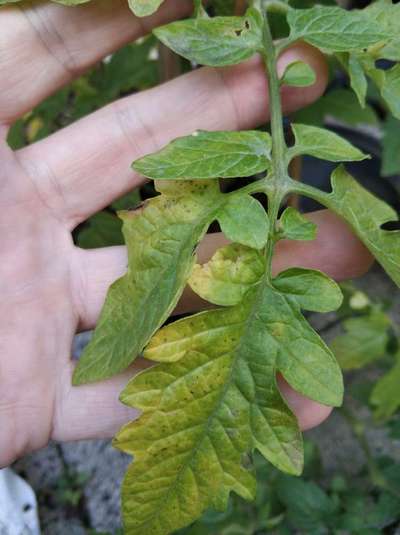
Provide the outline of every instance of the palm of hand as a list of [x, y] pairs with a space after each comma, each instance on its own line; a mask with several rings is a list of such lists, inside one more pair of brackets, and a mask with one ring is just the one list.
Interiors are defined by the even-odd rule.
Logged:
[[[146, 27], [127, 10], [126, 1], [98, 2], [71, 10], [56, 5], [19, 8], [3, 8], [0, 12], [0, 23], [4, 54], [0, 59], [2, 78], [0, 82], [0, 258], [1, 303], [0, 340], [0, 465], [6, 465], [24, 453], [45, 446], [50, 439], [69, 440], [110, 436], [135, 413], [118, 403], [118, 394], [133, 370], [99, 385], [71, 387], [71, 347], [75, 331], [94, 327], [108, 287], [126, 269], [126, 252], [119, 247], [84, 252], [73, 245], [71, 232], [75, 226], [125, 192], [140, 184], [140, 177], [128, 169], [131, 161], [178, 136], [187, 134], [197, 128], [210, 129], [248, 128], [263, 122], [266, 85], [257, 61], [218, 73], [211, 69], [202, 69], [179, 78], [159, 88], [123, 99], [62, 131], [15, 154], [6, 145], [7, 126], [50, 93], [86, 68], [126, 42], [142, 35], [147, 29], [184, 13], [189, 5], [171, 0], [167, 2], [157, 15], [146, 20]], [[281, 245], [276, 263], [277, 270], [295, 263], [321, 269], [338, 278], [355, 276], [368, 266], [370, 259], [363, 247], [352, 237], [345, 225], [329, 214], [322, 212], [312, 216], [320, 228], [319, 239], [312, 244]], [[325, 82], [325, 67], [319, 55], [309, 47], [301, 46], [286, 53], [281, 66], [299, 58], [309, 62], [320, 74], [318, 82], [307, 90], [286, 90], [284, 103], [288, 112], [310, 102], [322, 93]], [[282, 383], [282, 389], [304, 427], [316, 426], [330, 411], [301, 397]], [[207, 257], [221, 237], [204, 243], [199, 257]], [[189, 294], [181, 306], [189, 310], [196, 306]]]

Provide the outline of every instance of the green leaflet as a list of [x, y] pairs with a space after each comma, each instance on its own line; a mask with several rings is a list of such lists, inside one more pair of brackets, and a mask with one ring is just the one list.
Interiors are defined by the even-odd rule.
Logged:
[[313, 69], [307, 64], [301, 61], [295, 61], [287, 66], [281, 79], [281, 84], [286, 85], [298, 87], [306, 87], [314, 84], [316, 80], [316, 75]]
[[400, 391], [399, 387], [400, 383], [400, 352], [395, 357], [395, 363], [392, 369], [382, 377], [378, 381], [375, 385], [370, 397], [370, 401], [373, 406], [375, 406], [374, 416], [379, 420], [385, 420], [394, 414], [400, 408]]
[[205, 183], [188, 182], [184, 183], [157, 184], [162, 195], [151, 200], [138, 210], [131, 212], [120, 212], [123, 223], [123, 231], [128, 250], [128, 273], [111, 286], [93, 338], [84, 353], [74, 374], [74, 384], [97, 381], [111, 376], [125, 369], [138, 355], [154, 333], [168, 317], [174, 308], [184, 288], [195, 260], [193, 252], [197, 244], [203, 236], [222, 202], [223, 196], [215, 182]]
[[141, 17], [148, 16], [152, 14], [157, 11], [157, 10], [163, 2], [165, 0], [128, 0], [129, 5], [132, 10], [137, 16]]
[[246, 293], [258, 283], [265, 271], [265, 260], [261, 253], [253, 249], [234, 243], [218, 250], [209, 262], [203, 265], [195, 265], [189, 280], [189, 284], [194, 291], [201, 297], [206, 300], [217, 305], [226, 306], [231, 306], [239, 304], [243, 299]]
[[329, 52], [344, 52], [356, 49], [360, 50], [375, 44], [383, 40], [387, 40], [389, 35], [393, 37], [397, 36], [376, 24], [375, 20], [366, 13], [358, 10], [347, 11], [338, 7], [328, 7], [316, 6], [310, 9], [290, 10], [287, 19], [291, 30], [290, 37], [291, 42], [302, 39], [315, 46]]
[[388, 205], [367, 191], [354, 180], [341, 165], [332, 175], [332, 182], [333, 192], [329, 195], [320, 197], [321, 201], [328, 207], [344, 218], [351, 226], [356, 234], [384, 268], [398, 286], [400, 286], [400, 231], [387, 231], [380, 228], [385, 223], [399, 220], [396, 212]]
[[292, 296], [301, 308], [316, 312], [329, 312], [337, 309], [342, 305], [343, 297], [340, 288], [333, 280], [321, 272], [302, 268], [291, 268], [279, 274], [274, 280], [274, 286], [280, 291], [286, 295]]
[[191, 61], [204, 65], [215, 66], [222, 66], [236, 64], [249, 58], [262, 49], [262, 24], [259, 13], [254, 9], [249, 9], [244, 17], [228, 17], [200, 18], [175, 22], [154, 30], [155, 35], [167, 46], [180, 55]]
[[343, 370], [359, 369], [379, 358], [384, 356], [389, 338], [388, 333], [390, 322], [386, 314], [380, 311], [375, 311], [369, 315], [358, 318], [352, 318], [344, 322], [345, 334], [339, 336], [332, 342], [331, 347]]
[[362, 64], [356, 54], [350, 53], [349, 55], [347, 68], [349, 73], [351, 86], [356, 94], [359, 101], [362, 107], [365, 107], [366, 103], [366, 99], [368, 84], [366, 76], [364, 72]]
[[346, 161], [358, 161], [363, 160], [369, 157], [353, 146], [347, 141], [336, 134], [327, 130], [309, 125], [293, 124], [292, 128], [296, 141], [294, 146], [289, 149], [288, 157], [291, 159], [299, 155], [306, 154], [319, 158], [335, 162]]
[[355, 233], [391, 277], [396, 284], [400, 287], [400, 231], [390, 231], [380, 228], [386, 223], [398, 221], [398, 217], [394, 209], [362, 187], [346, 170], [343, 166], [339, 166], [332, 174], [331, 180], [332, 184], [332, 193], [327, 194], [315, 188], [299, 184], [293, 184], [293, 190], [316, 200], [343, 218], [352, 228]]
[[293, 240], [307, 241], [314, 240], [317, 234], [317, 226], [294, 208], [289, 207], [286, 208], [281, 217], [278, 224], [281, 235], [281, 238]]
[[268, 216], [261, 204], [249, 195], [239, 192], [230, 196], [217, 215], [217, 219], [225, 236], [230, 240], [257, 249], [263, 248], [267, 243], [269, 231], [269, 221]]
[[158, 152], [137, 160], [133, 165], [134, 169], [145, 176], [154, 179], [179, 179], [183, 180], [198, 179], [247, 177], [264, 171], [270, 167], [271, 140], [269, 134], [257, 131], [237, 132], [212, 132], [198, 131], [189, 136], [177, 139]]
[[297, 474], [302, 469], [302, 443], [296, 421], [281, 396], [276, 384], [276, 374], [279, 370], [289, 383], [300, 392], [323, 403], [337, 405], [341, 403], [343, 387], [339, 368], [331, 352], [302, 316], [297, 298], [279, 291], [265, 282], [263, 277], [238, 306], [204, 312], [168, 325], [155, 335], [145, 352], [145, 357], [163, 363], [140, 374], [129, 383], [121, 398], [125, 404], [142, 409], [143, 415], [139, 420], [124, 427], [116, 439], [116, 446], [136, 457], [129, 470], [123, 486], [124, 520], [126, 530], [132, 535], [164, 535], [189, 524], [208, 507], [225, 507], [230, 492], [234, 491], [248, 500], [255, 492], [253, 476], [242, 467], [243, 455], [256, 449], [282, 470]]

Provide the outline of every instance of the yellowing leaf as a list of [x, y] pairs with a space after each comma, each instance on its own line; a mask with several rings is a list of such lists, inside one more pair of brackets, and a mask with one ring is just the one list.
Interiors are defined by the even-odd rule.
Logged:
[[256, 250], [236, 244], [231, 244], [218, 250], [209, 262], [203, 265], [195, 265], [189, 280], [189, 284], [194, 291], [202, 298], [212, 303], [223, 306], [232, 306], [237, 304], [242, 301], [245, 295], [254, 285], [258, 283], [264, 274], [265, 268], [265, 261], [263, 256]]
[[[236, 306], [200, 313], [164, 327], [152, 339], [145, 352], [145, 357], [162, 363], [134, 378], [128, 385], [121, 398], [127, 405], [141, 409], [144, 413], [139, 420], [124, 427], [116, 439], [116, 446], [134, 455], [135, 461], [129, 469], [123, 487], [124, 519], [125, 529], [132, 535], [164, 535], [189, 524], [208, 507], [225, 505], [231, 491], [249, 499], [255, 492], [253, 477], [242, 465], [243, 456], [255, 448], [280, 469], [295, 474], [300, 473], [303, 461], [301, 439], [296, 421], [281, 396], [276, 383], [276, 375], [279, 371], [295, 389], [307, 396], [323, 403], [336, 405], [341, 403], [343, 388], [340, 370], [331, 352], [302, 316], [296, 298], [274, 289], [263, 278], [245, 294], [244, 299]], [[208, 294], [220, 296], [219, 285], [208, 289]], [[238, 270], [248, 270], [247, 264], [237, 262]]]
[[96, 381], [109, 377], [125, 369], [140, 353], [150, 338], [168, 317], [174, 308], [185, 286], [195, 260], [193, 252], [197, 244], [205, 233], [215, 214], [222, 202], [223, 196], [215, 182], [204, 183], [187, 182], [183, 183], [158, 184], [158, 188], [163, 194], [149, 201], [140, 210], [120, 213], [123, 223], [123, 231], [128, 250], [128, 273], [111, 286], [95, 332], [80, 361], [74, 375], [74, 384]]

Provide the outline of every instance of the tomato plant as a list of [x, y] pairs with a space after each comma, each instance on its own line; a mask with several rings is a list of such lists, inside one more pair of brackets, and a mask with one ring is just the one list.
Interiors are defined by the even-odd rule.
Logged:
[[[298, 195], [312, 198], [344, 219], [396, 284], [400, 285], [400, 233], [382, 227], [398, 219], [394, 209], [367, 191], [339, 164], [331, 176], [332, 191], [328, 193], [293, 179], [289, 165], [297, 158], [306, 155], [337, 163], [365, 160], [368, 156], [336, 134], [314, 124], [295, 123], [291, 124], [292, 145], [285, 135], [280, 92], [282, 85], [305, 87], [315, 82], [315, 72], [305, 63], [293, 62], [280, 77], [277, 68], [278, 55], [298, 41], [305, 41], [340, 63], [347, 72], [361, 110], [365, 110], [368, 80], [372, 81], [394, 121], [400, 120], [399, 7], [386, 0], [379, 0], [363, 10], [347, 10], [331, 5], [296, 6], [296, 2], [252, 0], [244, 16], [233, 16], [233, 4], [226, 2], [224, 15], [210, 16], [200, 1], [196, 0], [193, 17], [157, 28], [154, 35], [166, 46], [192, 63], [217, 67], [238, 64], [259, 53], [263, 59], [269, 88], [270, 131], [214, 132], [196, 131], [133, 163], [134, 169], [154, 182], [158, 194], [136, 210], [119, 212], [129, 259], [128, 273], [111, 286], [96, 330], [73, 376], [75, 385], [106, 379], [126, 369], [141, 353], [156, 365], [135, 377], [122, 392], [120, 401], [143, 412], [137, 421], [127, 424], [116, 437], [114, 445], [135, 457], [123, 484], [124, 525], [128, 535], [167, 534], [189, 525], [208, 509], [225, 510], [232, 492], [247, 500], [254, 499], [257, 487], [251, 460], [255, 450], [282, 472], [298, 476], [304, 465], [303, 443], [298, 423], [278, 389], [276, 377], [279, 372], [296, 391], [324, 405], [341, 406], [343, 395], [342, 373], [333, 352], [306, 320], [302, 311], [329, 312], [340, 308], [343, 298], [340, 287], [325, 274], [298, 266], [273, 276], [272, 265], [276, 244], [281, 240], [314, 240], [316, 227], [292, 206], [282, 210], [287, 196]], [[164, 325], [187, 285], [216, 308]], [[196, 247], [215, 220], [231, 243], [217, 251], [204, 266], [196, 262]], [[398, 400], [389, 407], [383, 401], [389, 389], [396, 390], [398, 368], [398, 363], [375, 389], [371, 398], [378, 411], [396, 411]], [[129, 0], [135, 15], [146, 16], [158, 9], [163, 0]], [[368, 317], [370, 333], [375, 326], [382, 337], [387, 325], [381, 311], [373, 310]], [[246, 185], [225, 193], [220, 186], [220, 179], [233, 181], [254, 176]], [[353, 332], [360, 333], [360, 319], [347, 322], [347, 343]], [[277, 14], [284, 23], [275, 41], [272, 22]], [[262, 193], [268, 197], [268, 210], [253, 195]], [[381, 59], [393, 62], [386, 71], [376, 65]], [[334, 343], [339, 355], [343, 338]], [[59, 1], [64, 4], [79, 4], [83, 1]]]

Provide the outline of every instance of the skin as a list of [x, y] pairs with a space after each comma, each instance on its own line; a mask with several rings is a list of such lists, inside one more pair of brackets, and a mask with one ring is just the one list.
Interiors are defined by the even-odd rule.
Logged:
[[[238, 67], [217, 70], [206, 68], [184, 75], [162, 86], [118, 101], [40, 142], [14, 153], [7, 147], [6, 138], [10, 124], [56, 90], [83, 72], [98, 60], [158, 25], [188, 13], [189, 2], [168, 0], [157, 15], [139, 22], [128, 9], [126, 1], [99, 0], [73, 9], [38, 2], [2, 8], [0, 14], [0, 256], [0, 317], [0, 466], [5, 466], [26, 453], [45, 446], [50, 439], [62, 441], [111, 437], [124, 423], [138, 414], [118, 402], [118, 394], [131, 376], [147, 364], [139, 360], [123, 374], [103, 383], [76, 388], [71, 386], [71, 345], [75, 332], [95, 327], [109, 285], [126, 270], [126, 250], [122, 247], [85, 251], [74, 246], [70, 233], [76, 225], [126, 192], [140, 185], [143, 179], [129, 168], [133, 160], [164, 145], [173, 138], [190, 133], [195, 129], [244, 129], [254, 127], [268, 120], [268, 92], [264, 74], [258, 57]], [[325, 211], [309, 215], [319, 226], [318, 240], [311, 243], [281, 243], [278, 248], [274, 268], [277, 272], [290, 266], [299, 265], [321, 269], [338, 280], [357, 276], [368, 270], [371, 257], [342, 221]], [[279, 69], [297, 59], [310, 63], [319, 76], [315, 85], [306, 89], [282, 88], [285, 112], [293, 111], [314, 101], [324, 91], [327, 75], [326, 66], [320, 54], [308, 46], [300, 44], [284, 54], [279, 63]], [[280, 379], [282, 391], [304, 430], [317, 425], [329, 415], [330, 409], [302, 397]], [[200, 260], [206, 260], [224, 239], [220, 235], [206, 238], [199, 251]], [[181, 310], [196, 310], [202, 304], [188, 291], [179, 306]]]

